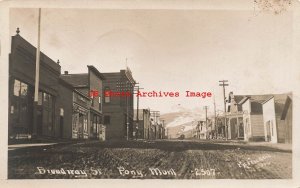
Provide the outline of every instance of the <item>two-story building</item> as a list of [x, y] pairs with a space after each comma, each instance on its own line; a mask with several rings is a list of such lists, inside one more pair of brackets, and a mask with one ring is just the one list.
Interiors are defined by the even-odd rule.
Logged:
[[[94, 66], [88, 65], [88, 73], [78, 74], [69, 74], [67, 71], [59, 77], [63, 80], [72, 86], [74, 91], [73, 94], [73, 107], [72, 120], [73, 134], [72, 138], [79, 138], [106, 139], [102, 136], [105, 135], [105, 128], [102, 122], [102, 104], [103, 96], [102, 83], [105, 78]], [[91, 91], [97, 91], [97, 96], [90, 96]], [[75, 132], [79, 131], [78, 134]], [[87, 103], [90, 101], [90, 104]]]
[[[120, 72], [102, 73], [106, 79], [103, 83], [103, 91], [106, 95], [104, 97], [103, 108], [104, 122], [103, 122], [106, 128], [107, 139], [118, 139], [116, 140], [125, 139], [133, 139], [133, 126], [134, 106], [133, 108], [134, 100], [134, 87], [136, 83], [132, 76], [132, 73], [128, 67], [126, 70], [120, 70]], [[113, 95], [109, 93], [117, 93], [119, 92], [128, 93], [125, 95]]]
[[239, 103], [239, 105], [242, 105], [243, 113], [244, 136], [244, 141], [263, 141], [264, 139], [264, 132], [263, 115], [263, 111], [262, 102], [271, 97], [271, 95], [246, 95]]
[[[43, 53], [40, 53], [40, 62], [38, 103], [36, 109], [34, 109], [35, 70], [36, 48], [19, 35], [19, 30], [16, 35], [11, 38], [11, 52], [9, 56], [9, 113], [8, 124], [9, 138], [19, 138], [24, 137], [28, 138], [33, 137], [55, 137], [60, 134], [55, 125], [58, 124], [60, 118], [58, 105], [59, 85], [59, 78], [61, 70], [61, 66]], [[36, 122], [34, 122], [34, 113], [36, 113]]]
[[138, 112], [139, 118], [137, 118], [137, 110], [134, 111], [134, 118], [137, 129], [136, 131], [137, 137], [135, 138], [142, 139], [149, 139], [149, 135], [150, 121], [150, 109], [139, 109], [139, 114]]

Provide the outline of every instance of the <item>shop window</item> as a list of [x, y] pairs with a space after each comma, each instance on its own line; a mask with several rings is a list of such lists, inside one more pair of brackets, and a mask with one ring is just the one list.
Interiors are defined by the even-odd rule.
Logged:
[[84, 132], [87, 132], [87, 120], [85, 116], [84, 121]]
[[28, 85], [18, 80], [14, 80], [14, 95], [17, 96], [25, 97], [27, 96], [28, 86]]
[[95, 114], [93, 117], [93, 133], [96, 133], [97, 131], [97, 117]]
[[15, 79], [13, 83], [13, 92], [12, 90], [13, 95], [11, 99], [10, 114], [13, 116], [11, 116], [13, 124], [17, 125], [18, 126], [26, 126], [29, 124], [28, 117], [29, 110], [28, 109], [29, 96], [28, 95], [28, 85], [20, 81]]
[[102, 111], [102, 105], [101, 101], [101, 97], [100, 95], [98, 99], [99, 105], [99, 111]]

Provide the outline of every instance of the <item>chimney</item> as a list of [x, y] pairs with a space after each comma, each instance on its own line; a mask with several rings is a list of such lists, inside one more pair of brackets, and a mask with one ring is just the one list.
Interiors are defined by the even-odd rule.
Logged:
[[19, 35], [20, 31], [19, 27], [17, 27], [16, 34], [17, 35]]
[[68, 71], [64, 71], [64, 74], [67, 75], [68, 75]]

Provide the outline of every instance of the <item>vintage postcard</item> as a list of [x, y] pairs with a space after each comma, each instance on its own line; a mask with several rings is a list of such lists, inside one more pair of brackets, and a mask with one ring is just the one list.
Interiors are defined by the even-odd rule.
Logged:
[[149, 181], [154, 184], [177, 186], [190, 185], [196, 187], [202, 186], [287, 187], [299, 187], [299, 147], [297, 135], [299, 131], [299, 70], [300, 1], [294, 0], [172, 1], [83, 1], [67, 2], [13, 1], [3, 2], [1, 18], [4, 30], [1, 34], [2, 93], [3, 103], [2, 125], [3, 151], [5, 157], [3, 177], [10, 184], [26, 182], [26, 187], [41, 182], [49, 186], [59, 178], [62, 183], [67, 179], [97, 183], [105, 182], [127, 186], [149, 186]]

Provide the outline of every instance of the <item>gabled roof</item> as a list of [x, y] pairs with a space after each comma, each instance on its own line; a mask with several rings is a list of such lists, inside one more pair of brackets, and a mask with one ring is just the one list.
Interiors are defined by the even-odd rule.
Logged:
[[[234, 100], [237, 104], [238, 103], [246, 96], [244, 95], [233, 95]], [[229, 103], [231, 103], [232, 98], [230, 94], [229, 93], [228, 102]]]
[[271, 98], [274, 95], [267, 94], [263, 94], [265, 95], [245, 95], [244, 98], [238, 103], [242, 105], [244, 103], [249, 99], [252, 102], [263, 103], [267, 100]]
[[286, 102], [291, 103], [292, 97], [291, 93], [287, 93], [285, 94], [278, 94], [274, 95], [275, 111], [275, 113], [281, 116], [286, 107], [287, 108], [290, 106], [285, 104], [288, 103]]
[[286, 99], [285, 105], [284, 106], [283, 111], [281, 115], [281, 120], [285, 120], [288, 112], [290, 108], [292, 111], [292, 96], [290, 95], [288, 95]]
[[282, 118], [280, 119], [285, 119], [286, 114], [289, 108], [292, 103], [292, 94], [291, 92], [289, 93], [279, 94], [275, 94], [270, 97], [263, 102], [261, 103], [263, 104], [267, 103], [270, 99], [274, 98], [275, 112], [275, 114], [280, 116]]
[[89, 70], [93, 71], [97, 76], [103, 80], [105, 80], [105, 79], [104, 75], [97, 70], [93, 65], [89, 65], [87, 66]]
[[60, 78], [70, 84], [74, 87], [88, 87], [88, 74], [86, 73], [82, 74], [66, 74], [60, 75]]

